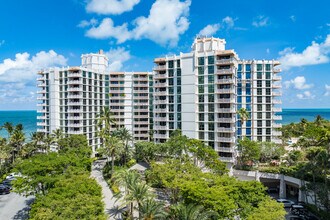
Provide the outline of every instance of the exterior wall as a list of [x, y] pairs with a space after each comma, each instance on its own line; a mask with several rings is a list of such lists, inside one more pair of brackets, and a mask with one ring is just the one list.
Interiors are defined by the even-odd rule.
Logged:
[[[192, 45], [192, 52], [163, 58], [156, 58], [154, 61], [156, 65], [154, 69], [154, 142], [165, 142], [170, 136], [171, 132], [175, 129], [181, 129], [184, 135], [202, 140], [217, 151], [221, 160], [231, 164], [235, 163], [237, 140], [244, 135], [254, 140], [281, 142], [277, 137], [282, 134], [276, 130], [282, 125], [276, 122], [282, 118], [274, 113], [281, 111], [278, 105], [282, 102], [274, 97], [282, 95], [278, 90], [282, 87], [277, 83], [282, 79], [275, 75], [281, 71], [274, 66], [279, 65], [279, 61], [248, 61], [240, 60], [234, 51], [225, 49], [225, 40], [214, 38], [197, 38]], [[236, 113], [239, 108], [246, 108], [250, 113], [251, 117], [242, 127]], [[181, 75], [176, 74], [180, 68]], [[181, 103], [177, 102], [179, 95]], [[180, 60], [180, 67], [176, 66]], [[180, 85], [176, 84], [179, 80]]]

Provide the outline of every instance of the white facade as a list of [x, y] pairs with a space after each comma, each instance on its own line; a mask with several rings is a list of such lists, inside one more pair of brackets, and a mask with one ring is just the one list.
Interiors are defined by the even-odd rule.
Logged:
[[[243, 135], [255, 140], [280, 142], [278, 138], [280, 134], [276, 129], [282, 126], [275, 121], [282, 119], [274, 113], [281, 111], [280, 107], [276, 107], [281, 101], [274, 98], [281, 94], [277, 90], [281, 88], [278, 82], [282, 79], [276, 75], [280, 70], [273, 67], [279, 65], [278, 61], [244, 61], [239, 59], [235, 51], [225, 49], [225, 40], [214, 38], [197, 38], [192, 45], [192, 52], [178, 55], [155, 59], [154, 76], [154, 142], [164, 142], [169, 138], [172, 131], [176, 129], [181, 129], [183, 134], [191, 138], [196, 138], [202, 140], [217, 151], [221, 160], [230, 164], [235, 162], [237, 140]], [[242, 127], [236, 113], [239, 108], [246, 108], [250, 113], [251, 117]]]
[[[39, 95], [38, 100], [40, 100], [38, 112], [38, 132], [51, 133], [56, 129], [60, 129], [68, 134], [85, 134], [94, 151], [100, 143], [95, 126], [96, 117], [101, 111], [104, 106], [108, 106], [112, 111], [117, 122], [116, 127], [126, 127], [132, 134], [136, 140], [149, 140], [149, 105], [149, 76], [152, 73], [139, 73], [129, 72], [111, 73], [106, 71], [107, 64], [107, 58], [103, 53], [82, 55], [82, 67], [77, 67], [55, 68], [38, 72], [40, 76], [38, 79]], [[144, 111], [141, 106], [146, 106], [145, 116], [141, 119], [140, 111]]]

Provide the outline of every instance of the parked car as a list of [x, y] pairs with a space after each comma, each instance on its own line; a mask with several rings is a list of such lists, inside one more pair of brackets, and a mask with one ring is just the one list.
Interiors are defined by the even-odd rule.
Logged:
[[15, 180], [17, 176], [18, 177], [22, 177], [23, 176], [19, 173], [13, 173], [9, 174], [6, 178], [6, 180]]
[[5, 180], [1, 183], [0, 184], [0, 185], [4, 185], [10, 188], [10, 190], [12, 190], [12, 186], [11, 181], [7, 180]]
[[8, 187], [4, 185], [0, 185], [0, 194], [9, 194], [10, 192], [10, 191], [9, 187]]
[[293, 201], [285, 199], [277, 199], [278, 204], [279, 203], [283, 203], [285, 208], [291, 207], [291, 206], [295, 204]]
[[298, 216], [302, 215], [306, 215], [307, 214], [307, 210], [301, 205], [292, 205], [290, 209], [290, 212], [294, 215], [298, 215]]

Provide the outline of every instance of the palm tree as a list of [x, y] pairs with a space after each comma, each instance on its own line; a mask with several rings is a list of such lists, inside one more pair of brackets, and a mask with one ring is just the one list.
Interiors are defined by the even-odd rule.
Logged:
[[137, 208], [136, 208], [139, 212], [139, 216], [141, 215], [140, 212], [140, 208], [144, 200], [153, 196], [152, 195], [150, 192], [150, 190], [149, 186], [144, 183], [140, 182], [134, 182], [129, 185], [128, 186], [128, 192], [129, 192], [124, 198], [124, 200], [128, 203], [132, 204], [136, 203], [137, 204]]
[[246, 123], [244, 122], [248, 120], [250, 116], [248, 111], [244, 108], [240, 108], [237, 112], [238, 116], [239, 115], [241, 123], [242, 128], [243, 126], [243, 124]]
[[156, 220], [166, 219], [167, 215], [168, 215], [166, 211], [164, 209], [165, 204], [161, 202], [157, 202], [154, 198], [147, 198], [141, 203], [139, 209], [139, 214], [140, 212], [139, 218], [145, 220]]
[[203, 220], [216, 219], [217, 215], [217, 213], [213, 211], [209, 211], [204, 209], [204, 207], [200, 205], [190, 204], [186, 205], [186, 204], [181, 203], [171, 207], [170, 215], [170, 219], [191, 220]]
[[104, 107], [101, 111], [99, 115], [98, 115], [96, 120], [96, 124], [99, 130], [106, 129], [109, 133], [110, 135], [111, 126], [117, 123], [116, 122], [116, 121], [114, 117], [113, 118], [113, 113], [111, 112], [109, 107]]
[[5, 122], [3, 126], [1, 126], [1, 130], [3, 128], [7, 131], [8, 135], [8, 139], [10, 139], [10, 137], [12, 134], [14, 130], [14, 128], [13, 124], [9, 122]]
[[41, 151], [46, 153], [50, 151], [50, 147], [54, 142], [54, 137], [52, 135], [48, 134], [46, 134], [43, 139], [43, 144], [42, 144], [40, 149]]
[[123, 164], [125, 164], [127, 163], [127, 159], [129, 154], [129, 142], [133, 140], [133, 137], [127, 128], [124, 127], [124, 128], [117, 129], [113, 132], [113, 136], [114, 135], [121, 139], [121, 140], [124, 144], [123, 160]]
[[1, 171], [3, 171], [2, 164], [7, 162], [5, 161], [7, 160], [10, 158], [10, 154], [11, 150], [9, 145], [8, 144], [6, 139], [0, 137], [0, 169], [1, 167], [0, 171], [0, 175], [1, 174], [3, 173]]
[[114, 166], [115, 158], [122, 149], [123, 145], [121, 140], [117, 137], [115, 136], [111, 136], [104, 130], [102, 130], [99, 134], [99, 135], [102, 139], [103, 143], [103, 146], [97, 151], [108, 158], [111, 157], [111, 164], [112, 162], [111, 169], [111, 175], [113, 175], [114, 171]]
[[61, 129], [57, 129], [53, 131], [52, 134], [53, 138], [55, 143], [58, 144], [58, 141], [62, 139], [64, 136], [64, 134], [62, 130]]
[[25, 136], [22, 130], [18, 129], [18, 130], [15, 129], [12, 133], [10, 137], [10, 144], [12, 147], [12, 162], [14, 162], [16, 157], [17, 153], [19, 153], [25, 141]]
[[317, 115], [315, 119], [315, 121], [314, 121], [317, 126], [321, 126], [324, 121], [324, 120], [321, 115]]

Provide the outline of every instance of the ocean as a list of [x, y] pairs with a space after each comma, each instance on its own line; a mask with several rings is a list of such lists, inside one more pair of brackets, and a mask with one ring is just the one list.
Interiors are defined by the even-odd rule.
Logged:
[[[29, 137], [31, 133], [36, 131], [37, 127], [36, 125], [37, 121], [36, 117], [37, 115], [37, 111], [0, 111], [0, 127], [6, 122], [10, 122], [15, 125], [20, 123], [23, 124], [24, 130], [27, 137]], [[330, 109], [283, 109], [283, 112], [278, 115], [282, 115], [282, 124], [288, 124], [292, 122], [299, 122], [302, 117], [310, 121], [315, 119], [316, 115], [320, 115], [324, 118], [330, 120]], [[0, 130], [0, 136], [7, 137], [7, 133], [3, 130]]]

